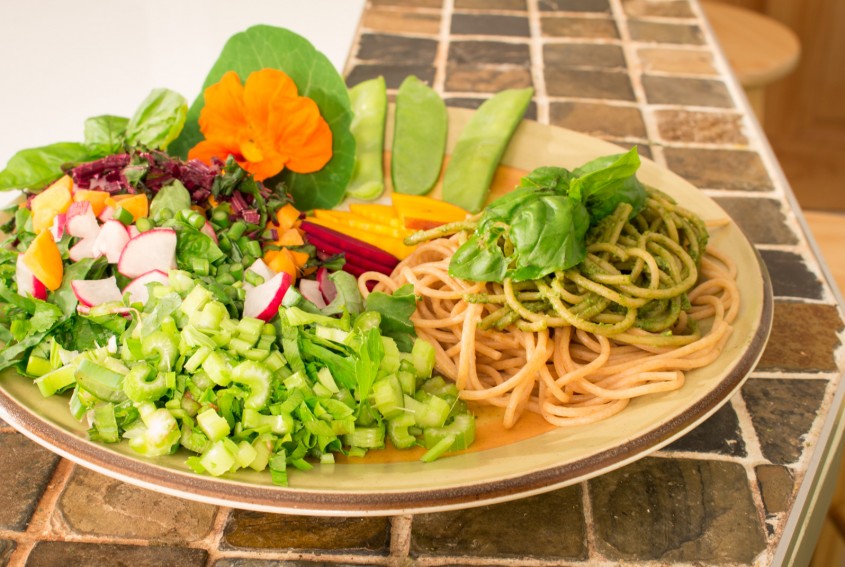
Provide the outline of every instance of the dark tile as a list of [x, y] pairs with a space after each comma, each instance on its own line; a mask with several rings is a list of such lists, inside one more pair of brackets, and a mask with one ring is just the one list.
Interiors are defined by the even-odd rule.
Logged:
[[742, 387], [742, 395], [760, 444], [763, 456], [774, 464], [788, 465], [794, 463], [800, 458], [807, 441], [805, 437], [809, 432], [822, 404], [828, 383], [824, 380], [802, 379], [789, 379], [751, 378]]
[[411, 534], [411, 555], [417, 557], [456, 555], [472, 557], [485, 557], [551, 560], [577, 560], [586, 558], [586, 539], [581, 486], [574, 486], [546, 494], [495, 505], [443, 513], [416, 515], [413, 520]]
[[420, 65], [382, 64], [358, 64], [347, 74], [346, 81], [348, 86], [351, 87], [363, 81], [383, 75], [388, 89], [398, 89], [402, 82], [410, 75], [415, 75], [421, 80], [430, 84], [434, 80], [435, 70], [433, 66]]
[[666, 104], [723, 108], [730, 108], [734, 106], [725, 84], [717, 80], [660, 76], [644, 75], [642, 81], [647, 100], [651, 104]]
[[825, 371], [832, 372], [838, 370], [835, 358], [835, 352], [841, 345], [838, 335], [844, 326], [836, 306], [785, 302], [775, 302], [772, 331], [758, 366], [759, 370], [780, 370], [790, 372], [812, 372]]
[[11, 540], [0, 539], [0, 565], [4, 566], [9, 564], [10, 558], [16, 547], [16, 543]]
[[454, 64], [504, 64], [530, 67], [531, 63], [530, 47], [526, 44], [495, 41], [452, 41], [449, 46], [448, 61]]
[[471, 64], [463, 65], [449, 64], [447, 68], [445, 86], [445, 91], [463, 92], [495, 93], [505, 89], [529, 87], [533, 85], [530, 70], [524, 67], [508, 66], [503, 68], [499, 67], [485, 67]]
[[686, 0], [657, 2], [646, 0], [623, 0], [623, 8], [626, 14], [631, 17], [652, 17], [675, 18], [694, 18], [695, 16], [689, 4]]
[[729, 197], [715, 197], [716, 201], [740, 227], [753, 244], [796, 244], [798, 240], [797, 236], [787, 225], [781, 202], [775, 199], [761, 198]]
[[664, 140], [672, 142], [709, 143], [715, 144], [748, 145], [748, 140], [742, 130], [742, 116], [738, 114], [732, 114], [721, 112], [711, 112], [676, 110], [657, 110], [655, 114], [660, 135]]
[[37, 543], [30, 553], [26, 563], [27, 567], [54, 567], [59, 565], [81, 567], [121, 566], [144, 567], [159, 567], [165, 565], [178, 565], [182, 567], [205, 567], [208, 555], [205, 550], [179, 547], [159, 546], [140, 546], [52, 541], [42, 541]]
[[641, 62], [644, 73], [657, 72], [671, 73], [689, 75], [716, 76], [720, 73], [714, 68], [712, 53], [708, 50], [700, 50], [669, 48], [650, 47], [637, 50], [637, 55]]
[[211, 532], [217, 508], [213, 506], [162, 494], [127, 484], [81, 467], [75, 467], [57, 504], [57, 511], [72, 532], [80, 535], [114, 536], [177, 544], [201, 540]]
[[747, 455], [745, 444], [737, 416], [731, 404], [727, 403], [712, 416], [693, 430], [668, 446], [666, 451], [677, 451], [707, 453], [716, 453], [736, 457], [743, 457]]
[[572, 67], [596, 67], [626, 69], [625, 57], [622, 48], [617, 45], [585, 44], [581, 43], [556, 43], [545, 45], [543, 51], [543, 62], [545, 67], [555, 66]]
[[597, 551], [609, 561], [635, 560], [639, 561], [703, 563], [750, 563], [765, 547], [766, 541], [760, 528], [746, 473], [742, 465], [719, 461], [647, 458], [589, 481]]
[[440, 13], [433, 13], [416, 11], [398, 10], [388, 8], [374, 7], [365, 11], [362, 22], [362, 28], [369, 30], [390, 33], [403, 33], [423, 34], [435, 36], [440, 32], [441, 17]]
[[414, 65], [429, 65], [434, 63], [438, 42], [434, 39], [421, 38], [386, 34], [376, 34], [366, 33], [361, 35], [356, 58], [363, 61], [391, 64]]
[[358, 518], [297, 516], [256, 512], [241, 510], [234, 510], [224, 530], [223, 545], [230, 548], [317, 550], [324, 551], [358, 551], [384, 555], [388, 552], [389, 532], [389, 519], [384, 517], [364, 517]]
[[42, 448], [18, 433], [2, 433], [0, 437], [0, 454], [4, 456], [0, 461], [0, 478], [4, 479], [0, 485], [0, 501], [3, 505], [0, 509], [0, 529], [19, 531], [25, 530], [38, 503], [49, 482], [54, 470], [60, 459], [57, 455]]
[[280, 560], [241, 557], [237, 558], [226, 558], [218, 559], [211, 567], [330, 567], [350, 567], [356, 564], [350, 563], [339, 563], [334, 561], [328, 562], [317, 562], [306, 560]]
[[517, 11], [527, 11], [526, 0], [455, 0], [454, 5], [455, 9], [486, 10]]
[[594, 18], [542, 15], [541, 20], [542, 36], [549, 37], [591, 38], [600, 39], [617, 39], [619, 34], [614, 20], [607, 18]]
[[451, 35], [485, 35], [531, 37], [528, 17], [496, 14], [478, 14], [456, 13], [452, 15], [451, 26]]
[[760, 250], [761, 255], [767, 267], [772, 283], [774, 295], [780, 297], [793, 297], [815, 299], [823, 299], [823, 287], [821, 282], [815, 274], [809, 270], [801, 255], [795, 253], [776, 250]]
[[611, 71], [553, 68], [545, 67], [545, 76], [548, 94], [552, 96], [609, 99], [631, 101], [635, 100], [630, 80], [627, 73]]
[[665, 44], [704, 45], [704, 37], [700, 28], [696, 25], [681, 24], [636, 20], [628, 20], [628, 26], [631, 38], [635, 41], [660, 43]]
[[740, 190], [745, 191], [771, 191], [773, 187], [762, 160], [756, 152], [741, 150], [682, 148], [666, 147], [664, 153], [668, 167], [686, 179], [698, 188]]
[[593, 12], [610, 13], [609, 0], [539, 0], [538, 4], [541, 11], [558, 11], [581, 12]]
[[788, 511], [795, 485], [795, 481], [789, 469], [778, 465], [759, 465], [755, 470], [766, 514], [777, 514]]
[[[449, 97], [445, 99], [447, 106], [462, 108], [477, 109], [488, 97]], [[537, 119], [537, 109], [536, 104], [533, 100], [529, 105], [524, 115], [524, 119], [535, 120]]]
[[551, 124], [563, 127], [598, 137], [627, 137], [646, 138], [646, 133], [644, 123], [639, 109], [634, 107], [575, 102], [551, 102], [549, 110], [549, 119]]

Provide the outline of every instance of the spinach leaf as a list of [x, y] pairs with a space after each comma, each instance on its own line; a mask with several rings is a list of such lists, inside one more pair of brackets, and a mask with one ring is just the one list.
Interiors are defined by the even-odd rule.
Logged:
[[178, 137], [186, 121], [188, 110], [187, 101], [182, 95], [167, 89], [154, 89], [141, 104], [129, 121], [126, 127], [126, 138], [128, 143], [135, 146], [144, 146], [151, 149], [166, 149], [169, 144]]
[[119, 152], [124, 144], [128, 119], [123, 117], [108, 115], [104, 115], [86, 119], [84, 127], [84, 142], [88, 147], [92, 155], [100, 156], [104, 156]]
[[206, 259], [211, 265], [224, 257], [225, 255], [209, 236], [185, 224], [180, 223], [177, 227], [178, 234], [176, 254], [177, 265], [181, 269], [189, 271], [193, 271], [193, 259], [198, 258]]
[[[219, 81], [226, 72], [235, 71], [243, 82], [252, 72], [267, 68], [279, 69], [289, 75], [297, 86], [300, 95], [313, 99], [332, 131], [332, 159], [319, 171], [307, 175], [285, 171], [265, 183], [269, 188], [280, 181], [284, 182], [300, 210], [319, 208], [332, 208], [341, 201], [351, 176], [355, 161], [355, 141], [350, 131], [352, 113], [347, 89], [344, 80], [328, 59], [304, 38], [288, 30], [259, 24], [231, 37], [204, 82], [203, 89]], [[205, 101], [201, 94], [191, 106], [184, 130], [170, 148], [171, 153], [185, 157], [190, 149], [203, 139], [197, 122]]]
[[67, 164], [73, 164], [85, 161], [90, 158], [90, 151], [84, 143], [61, 142], [50, 145], [22, 150], [16, 153], [9, 161], [6, 168], [0, 172], [0, 191], [15, 189], [40, 189], [59, 178], [62, 174], [62, 165]]
[[367, 311], [375, 311], [381, 314], [380, 330], [383, 335], [394, 339], [401, 352], [411, 352], [416, 335], [413, 324], [409, 321], [415, 310], [417, 298], [411, 284], [405, 284], [397, 289], [391, 294], [380, 292], [373, 292], [366, 298], [365, 305]]
[[635, 177], [636, 172], [640, 165], [640, 160], [635, 146], [628, 153], [605, 156], [589, 162], [574, 170], [575, 177], [570, 184], [570, 192], [585, 202], [594, 223], [611, 214], [621, 202], [627, 202], [633, 206], [632, 216], [638, 214], [645, 206], [647, 197], [645, 189]]

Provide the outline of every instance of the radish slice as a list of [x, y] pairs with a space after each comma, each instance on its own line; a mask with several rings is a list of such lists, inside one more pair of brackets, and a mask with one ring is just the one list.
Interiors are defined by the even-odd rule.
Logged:
[[80, 238], [96, 238], [100, 230], [100, 226], [94, 213], [90, 202], [84, 201], [80, 201], [72, 204], [69, 208], [67, 214], [67, 232], [72, 236]]
[[176, 253], [177, 235], [175, 230], [170, 228], [157, 228], [144, 232], [129, 240], [120, 256], [118, 264], [118, 271], [127, 277], [136, 278], [150, 271], [157, 270], [165, 272], [176, 267]]
[[112, 276], [108, 278], [97, 280], [72, 280], [71, 285], [73, 291], [79, 302], [86, 306], [91, 307], [99, 305], [103, 303], [122, 300], [122, 294], [117, 285], [115, 277]]
[[64, 235], [66, 231], [67, 225], [67, 215], [64, 213], [59, 213], [53, 218], [53, 223], [50, 229], [53, 236], [54, 241], [59, 242]]
[[267, 267], [266, 263], [260, 258], [253, 262], [253, 264], [246, 270], [251, 271], [262, 278], [266, 282], [276, 276], [276, 272], [268, 266]]
[[149, 298], [149, 291], [148, 284], [156, 282], [165, 285], [169, 285], [169, 279], [168, 274], [159, 270], [152, 270], [134, 279], [124, 288], [123, 293], [129, 295], [129, 303], [140, 303], [145, 304]]
[[112, 219], [105, 222], [101, 228], [94, 242], [93, 251], [94, 257], [105, 256], [110, 264], [117, 264], [124, 248], [130, 239], [128, 232], [123, 224], [116, 220]]
[[69, 249], [69, 257], [74, 263], [86, 258], [95, 258], [94, 249], [94, 245], [96, 241], [96, 237], [88, 237], [81, 240]]
[[243, 313], [245, 317], [252, 317], [260, 319], [264, 321], [269, 321], [277, 314], [285, 294], [291, 285], [291, 276], [284, 272], [280, 272], [267, 281], [260, 285], [247, 290], [245, 296]]
[[323, 266], [318, 269], [316, 276], [316, 281], [318, 282], [320, 291], [326, 304], [330, 304], [334, 300], [337, 295], [337, 289], [334, 283], [329, 276], [330, 274], [328, 269], [324, 266]]
[[97, 218], [102, 222], [105, 222], [109, 220], [113, 219], [115, 208], [111, 206], [106, 206]]
[[299, 289], [303, 297], [316, 305], [320, 310], [327, 306], [320, 289], [320, 284], [315, 280], [304, 279], [300, 281]]
[[23, 260], [23, 255], [19, 254], [16, 261], [16, 273], [15, 278], [19, 294], [25, 297], [30, 296], [42, 300], [46, 300], [47, 296], [47, 288], [41, 281], [36, 278], [32, 272], [26, 265]]
[[207, 220], [204, 226], [199, 231], [208, 236], [213, 240], [215, 244], [218, 244], [218, 238], [216, 233], [214, 229], [210, 223]]
[[127, 231], [130, 237], [130, 239], [135, 237], [139, 235], [141, 232], [134, 224], [132, 225], [127, 226]]

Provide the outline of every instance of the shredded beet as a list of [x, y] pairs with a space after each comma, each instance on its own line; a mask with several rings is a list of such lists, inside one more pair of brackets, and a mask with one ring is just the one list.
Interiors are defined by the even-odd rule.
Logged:
[[253, 209], [243, 209], [242, 212], [242, 217], [245, 222], [252, 224], [259, 224], [261, 218], [260, 214], [257, 210]]

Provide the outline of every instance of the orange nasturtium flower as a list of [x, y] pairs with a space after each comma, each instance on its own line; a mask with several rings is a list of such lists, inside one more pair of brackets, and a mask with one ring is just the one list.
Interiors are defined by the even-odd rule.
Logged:
[[230, 155], [259, 181], [277, 174], [286, 168], [298, 173], [309, 173], [321, 169], [332, 157], [332, 133], [314, 101], [306, 97], [299, 96], [296, 85], [284, 72], [271, 68], [251, 73], [243, 86], [236, 72], [228, 71], [220, 81], [204, 90], [205, 105], [199, 117], [199, 125], [205, 139], [190, 150], [188, 157], [210, 164], [214, 156], [224, 162]]

